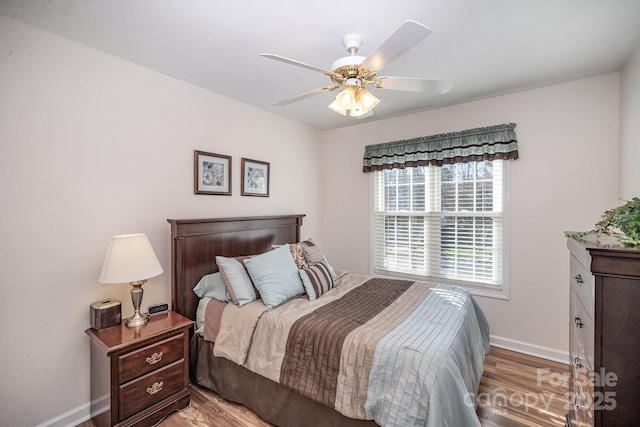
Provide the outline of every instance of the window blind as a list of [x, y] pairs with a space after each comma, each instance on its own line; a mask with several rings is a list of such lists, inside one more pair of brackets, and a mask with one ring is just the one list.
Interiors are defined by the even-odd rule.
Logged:
[[374, 273], [435, 280], [488, 290], [501, 290], [503, 283], [503, 217], [504, 211], [503, 172], [504, 166], [501, 160], [447, 164], [440, 166], [379, 170], [374, 172]]
[[491, 294], [507, 295], [505, 258], [507, 237], [505, 231], [508, 217], [505, 186], [509, 169], [504, 160], [518, 159], [518, 145], [513, 123], [499, 125], [366, 146], [363, 161], [363, 172], [373, 172], [374, 192], [374, 256], [373, 267], [374, 273], [426, 280], [441, 281], [484, 290]]

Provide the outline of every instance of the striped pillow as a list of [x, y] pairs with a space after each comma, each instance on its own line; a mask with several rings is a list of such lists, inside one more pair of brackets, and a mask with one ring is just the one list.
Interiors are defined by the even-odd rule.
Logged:
[[309, 239], [302, 242], [298, 243], [303, 253], [306, 260], [309, 265], [316, 264], [321, 262], [325, 263], [328, 268], [332, 278], [335, 279], [337, 278], [335, 271], [331, 265], [326, 258], [320, 247], [314, 239]]
[[319, 297], [334, 287], [333, 279], [328, 265], [324, 262], [325, 261], [310, 265], [306, 268], [300, 269], [299, 273], [309, 300], [312, 301]]

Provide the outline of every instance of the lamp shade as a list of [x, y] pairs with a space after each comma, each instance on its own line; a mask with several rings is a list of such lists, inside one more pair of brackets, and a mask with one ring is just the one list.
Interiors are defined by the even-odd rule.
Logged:
[[104, 284], [127, 283], [145, 280], [160, 275], [163, 270], [151, 245], [146, 235], [142, 233], [113, 236], [110, 242], [99, 279], [99, 282]]

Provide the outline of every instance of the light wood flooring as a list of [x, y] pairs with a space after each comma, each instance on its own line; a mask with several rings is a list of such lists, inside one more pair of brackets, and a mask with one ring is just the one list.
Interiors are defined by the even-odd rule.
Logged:
[[[564, 426], [568, 391], [568, 365], [550, 361], [498, 348], [492, 347], [484, 363], [484, 370], [478, 394], [478, 414], [482, 427], [536, 427], [540, 426], [559, 427]], [[263, 427], [272, 426], [244, 407], [225, 401], [211, 391], [191, 384], [192, 402], [190, 407], [172, 414], [158, 425], [162, 427], [244, 427]], [[77, 427], [90, 427], [94, 425], [90, 420]]]

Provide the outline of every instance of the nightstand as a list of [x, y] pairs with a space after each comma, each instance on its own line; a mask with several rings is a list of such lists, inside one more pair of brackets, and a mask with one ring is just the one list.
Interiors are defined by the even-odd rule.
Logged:
[[129, 328], [122, 324], [101, 330], [91, 329], [85, 330], [91, 339], [91, 416], [96, 426], [148, 426], [156, 423], [172, 411], [184, 408], [190, 404], [189, 379], [188, 374], [189, 330], [194, 322], [176, 313], [171, 311], [167, 313], [151, 316], [147, 325]]

